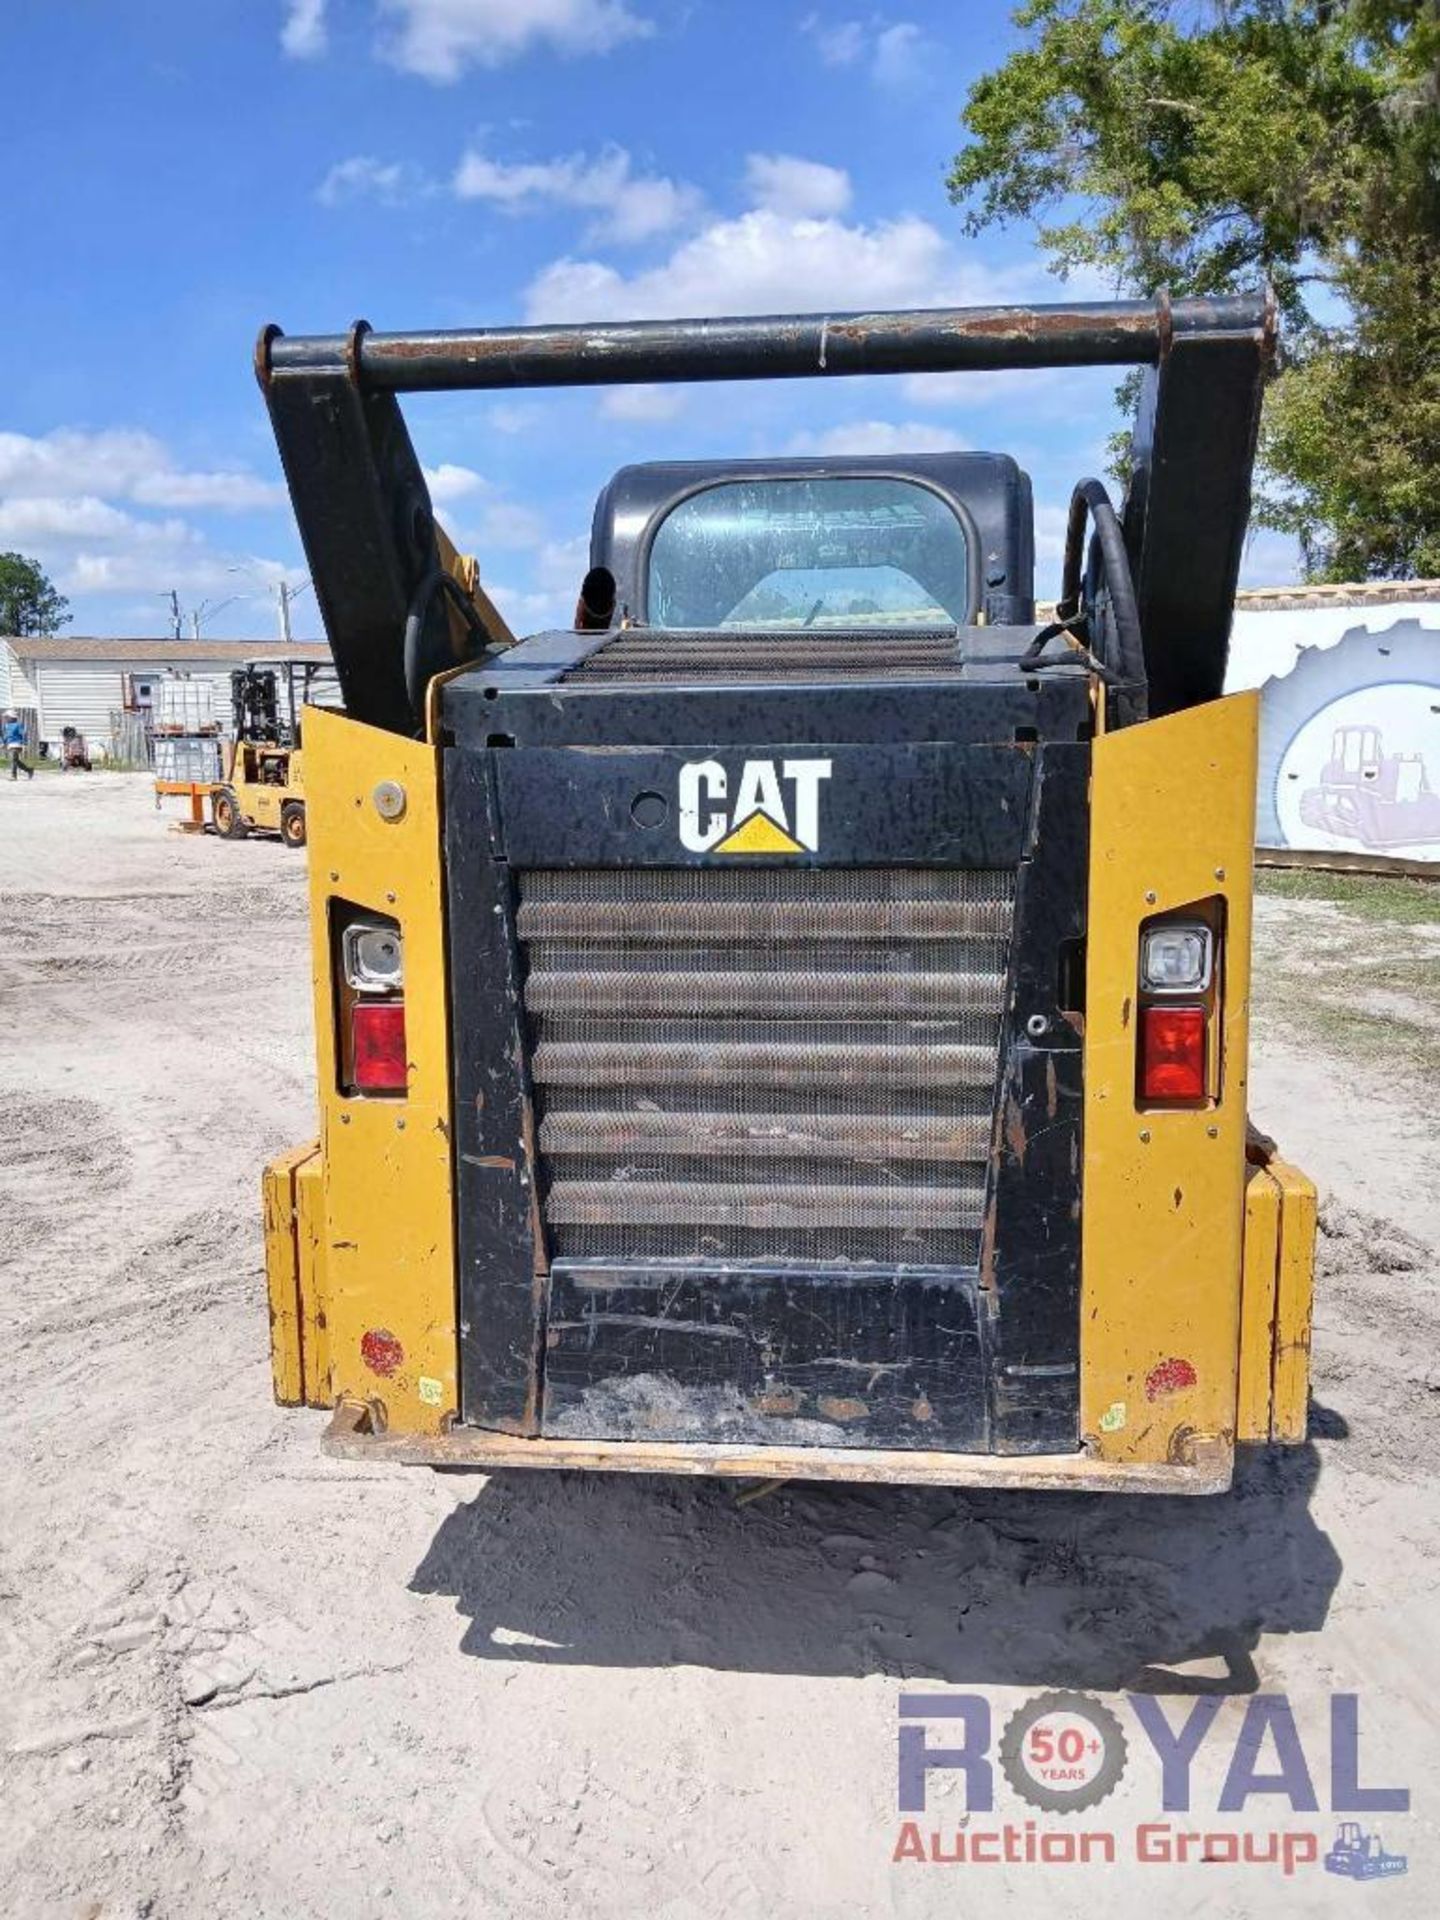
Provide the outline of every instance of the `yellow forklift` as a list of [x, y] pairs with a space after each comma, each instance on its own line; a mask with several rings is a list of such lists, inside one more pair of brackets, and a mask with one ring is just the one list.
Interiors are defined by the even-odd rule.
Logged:
[[[305, 720], [319, 1134], [264, 1175], [272, 1363], [278, 1399], [331, 1409], [331, 1454], [416, 1463], [1201, 1494], [1229, 1486], [1237, 1445], [1305, 1439], [1315, 1188], [1246, 1125], [1257, 695], [1222, 693], [1273, 306], [1259, 297], [404, 333], [261, 339], [257, 363], [345, 702]], [[658, 463], [622, 468], [600, 494], [573, 626], [514, 640], [441, 535], [396, 396], [404, 392], [1071, 366], [1142, 368], [1130, 483], [1119, 504], [1092, 478], [1073, 488], [1056, 618], [1036, 621], [1031, 482], [1005, 453]]]
[[216, 833], [223, 839], [241, 839], [256, 831], [277, 834], [287, 847], [302, 848], [307, 838], [302, 736], [304, 707], [339, 707], [339, 682], [333, 667], [315, 662], [281, 658], [249, 661], [231, 675], [234, 738], [226, 747], [223, 781], [211, 789], [211, 817]]

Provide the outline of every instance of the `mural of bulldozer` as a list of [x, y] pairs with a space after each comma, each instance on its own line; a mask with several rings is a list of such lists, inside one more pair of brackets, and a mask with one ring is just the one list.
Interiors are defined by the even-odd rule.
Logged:
[[1418, 753], [1385, 753], [1381, 729], [1364, 724], [1336, 727], [1329, 759], [1321, 766], [1318, 784], [1302, 793], [1299, 812], [1305, 825], [1327, 833], [1356, 840], [1362, 847], [1374, 851], [1440, 839], [1440, 795], [1432, 786], [1424, 757]]

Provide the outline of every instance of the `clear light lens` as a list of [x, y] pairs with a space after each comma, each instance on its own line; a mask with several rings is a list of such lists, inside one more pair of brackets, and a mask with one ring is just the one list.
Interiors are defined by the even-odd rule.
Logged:
[[403, 942], [397, 928], [366, 922], [357, 922], [345, 928], [343, 935], [343, 957], [346, 978], [350, 986], [358, 992], [390, 992], [403, 986]]
[[1141, 960], [1142, 985], [1145, 990], [1159, 993], [1203, 991], [1209, 984], [1211, 965], [1211, 936], [1207, 926], [1191, 923], [1173, 923], [1151, 928], [1142, 937]]

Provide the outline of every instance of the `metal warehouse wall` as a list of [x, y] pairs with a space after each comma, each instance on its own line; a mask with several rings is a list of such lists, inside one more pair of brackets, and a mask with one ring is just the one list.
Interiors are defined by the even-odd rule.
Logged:
[[[12, 677], [11, 705], [36, 705], [41, 736], [57, 742], [65, 725], [74, 726], [97, 744], [109, 734], [112, 713], [123, 708], [126, 676], [159, 681], [165, 677], [165, 668], [147, 663], [49, 660], [35, 663], [35, 685], [28, 700], [18, 678]], [[197, 681], [208, 681], [213, 689], [215, 717], [228, 731], [231, 712], [230, 687], [231, 663], [220, 667], [209, 665], [192, 669], [188, 676]]]
[[45, 738], [58, 741], [63, 725], [73, 725], [83, 733], [98, 740], [109, 734], [110, 712], [123, 704], [122, 668], [97, 662], [45, 662], [36, 662], [35, 673], [39, 732]]
[[36, 691], [30, 679], [26, 676], [23, 665], [15, 656], [13, 651], [8, 645], [0, 648], [0, 695], [5, 707], [18, 709], [35, 707], [37, 703]]

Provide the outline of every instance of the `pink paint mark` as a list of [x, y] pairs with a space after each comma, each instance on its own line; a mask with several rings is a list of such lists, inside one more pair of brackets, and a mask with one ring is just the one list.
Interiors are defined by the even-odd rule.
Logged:
[[394, 1374], [404, 1360], [404, 1350], [400, 1341], [386, 1329], [372, 1329], [364, 1334], [360, 1343], [361, 1359], [374, 1374], [387, 1377]]
[[1152, 1401], [1197, 1385], [1197, 1376], [1194, 1366], [1185, 1358], [1169, 1358], [1158, 1365], [1146, 1376], [1145, 1387], [1147, 1400]]

